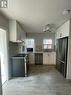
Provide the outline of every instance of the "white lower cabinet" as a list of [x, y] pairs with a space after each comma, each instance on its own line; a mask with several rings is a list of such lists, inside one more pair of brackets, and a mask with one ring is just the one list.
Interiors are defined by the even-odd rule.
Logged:
[[[56, 63], [56, 52], [43, 52], [43, 64], [48, 65], [55, 65]], [[29, 53], [29, 64], [35, 64], [35, 53]]]
[[56, 64], [56, 53], [54, 52], [46, 52], [44, 53], [43, 54], [43, 64], [53, 65]]
[[43, 53], [43, 64], [48, 64], [49, 63], [48, 60], [48, 53]]

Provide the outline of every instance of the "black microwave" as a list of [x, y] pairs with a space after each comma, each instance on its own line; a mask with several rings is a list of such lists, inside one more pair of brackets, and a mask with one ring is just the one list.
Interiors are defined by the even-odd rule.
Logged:
[[27, 48], [27, 52], [33, 52], [33, 48]]

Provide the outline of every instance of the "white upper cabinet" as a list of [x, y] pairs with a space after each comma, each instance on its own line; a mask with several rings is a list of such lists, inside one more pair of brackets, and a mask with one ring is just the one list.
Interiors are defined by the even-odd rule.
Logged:
[[26, 39], [26, 34], [20, 24], [15, 20], [10, 20], [9, 23], [9, 31], [10, 37], [10, 41], [15, 42], [20, 42], [24, 41], [25, 37]]
[[62, 38], [70, 35], [69, 33], [70, 31], [70, 20], [69, 20], [62, 25], [62, 26], [57, 29], [56, 34], [56, 39]]
[[26, 38], [26, 31], [25, 33], [23, 29], [21, 29], [21, 39], [23, 42]]

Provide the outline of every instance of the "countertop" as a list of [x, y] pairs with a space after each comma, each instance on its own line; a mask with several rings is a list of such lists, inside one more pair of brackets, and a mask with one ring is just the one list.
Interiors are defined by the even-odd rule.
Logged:
[[46, 52], [40, 51], [42, 52], [30, 52], [27, 54], [34, 53], [51, 53], [56, 51], [50, 51]]
[[21, 57], [22, 58], [27, 57], [28, 54], [27, 53], [23, 54], [24, 53], [21, 53], [17, 54], [11, 57], [12, 58], [20, 58]]

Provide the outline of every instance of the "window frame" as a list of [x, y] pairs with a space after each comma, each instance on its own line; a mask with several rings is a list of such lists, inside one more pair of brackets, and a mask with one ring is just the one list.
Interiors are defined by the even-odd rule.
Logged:
[[[43, 39], [43, 48], [45, 50], [47, 49], [47, 50], [51, 50], [52, 49], [53, 42], [52, 39], [48, 39], [47, 37], [46, 39]], [[47, 42], [48, 40], [51, 40], [51, 43]], [[44, 48], [45, 45], [47, 46], [47, 48]], [[51, 48], [49, 48], [51, 46]], [[49, 46], [49, 45], [51, 45]], [[45, 40], [45, 41], [44, 41]], [[46, 43], [45, 43], [46, 42]]]

